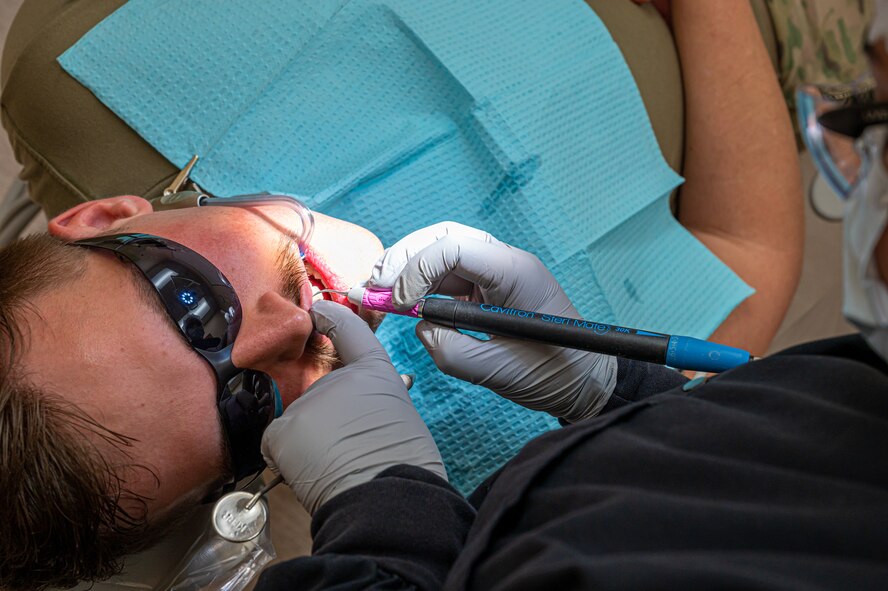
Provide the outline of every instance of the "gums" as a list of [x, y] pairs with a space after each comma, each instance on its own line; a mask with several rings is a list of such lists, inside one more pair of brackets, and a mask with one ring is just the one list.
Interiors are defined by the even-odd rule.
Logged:
[[[346, 284], [340, 276], [332, 270], [324, 257], [309, 247], [305, 254], [305, 261], [315, 272], [320, 278], [326, 288], [336, 290], [347, 291], [350, 286]], [[327, 295], [334, 302], [347, 306], [357, 314], [359, 309], [347, 300], [346, 296], [329, 292]]]

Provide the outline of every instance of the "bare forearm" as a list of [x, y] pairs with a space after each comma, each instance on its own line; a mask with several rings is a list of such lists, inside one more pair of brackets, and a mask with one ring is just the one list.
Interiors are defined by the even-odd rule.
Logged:
[[795, 289], [800, 271], [804, 232], [801, 183], [797, 154], [787, 109], [748, 0], [672, 0], [673, 28], [682, 66], [686, 101], [686, 147], [684, 173], [687, 180], [680, 194], [679, 219], [692, 233], [758, 291], [729, 317], [712, 338], [763, 353], [778, 328]]

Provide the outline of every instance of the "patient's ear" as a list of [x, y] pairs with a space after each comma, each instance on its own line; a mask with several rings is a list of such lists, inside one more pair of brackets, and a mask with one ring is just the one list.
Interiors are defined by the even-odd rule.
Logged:
[[51, 235], [69, 241], [84, 239], [111, 232], [136, 217], [153, 212], [151, 204], [146, 200], [137, 196], [126, 195], [85, 202], [60, 214], [49, 221], [48, 228]]

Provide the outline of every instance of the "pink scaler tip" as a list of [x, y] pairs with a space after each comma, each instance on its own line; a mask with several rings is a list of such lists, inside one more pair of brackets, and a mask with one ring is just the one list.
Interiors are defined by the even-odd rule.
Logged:
[[382, 289], [366, 288], [357, 286], [351, 288], [348, 292], [348, 298], [350, 302], [365, 309], [373, 310], [406, 316], [415, 317], [420, 317], [420, 303], [409, 310], [402, 311], [395, 308], [392, 303], [392, 290]]

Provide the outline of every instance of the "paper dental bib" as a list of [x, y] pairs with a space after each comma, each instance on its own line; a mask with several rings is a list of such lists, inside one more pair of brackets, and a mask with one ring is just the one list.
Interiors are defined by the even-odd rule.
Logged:
[[[228, 195], [272, 190], [300, 194], [316, 210], [366, 226], [388, 245], [415, 229], [450, 219], [485, 229], [503, 241], [536, 253], [551, 269], [586, 319], [705, 338], [751, 290], [673, 220], [666, 197], [681, 181], [662, 158], [634, 82], [619, 51], [596, 15], [581, 0], [451, 0], [447, 2], [331, 0], [188, 0], [130, 0], [59, 58], [60, 64], [177, 166], [198, 153], [201, 158], [191, 178], [213, 194]], [[465, 492], [509, 458], [530, 438], [557, 425], [551, 417], [525, 410], [490, 393], [438, 373], [413, 334], [413, 319], [389, 318], [378, 332], [398, 369], [418, 375], [411, 394], [439, 444], [453, 482]]]

